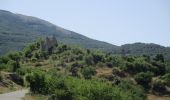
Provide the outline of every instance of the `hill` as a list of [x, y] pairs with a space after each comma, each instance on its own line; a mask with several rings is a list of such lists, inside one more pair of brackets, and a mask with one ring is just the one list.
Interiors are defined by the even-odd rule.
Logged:
[[[0, 84], [4, 84], [6, 82], [6, 78], [1, 73], [10, 73], [15, 76], [13, 80], [17, 84], [29, 87], [32, 94], [31, 96], [37, 95], [35, 94], [41, 95], [46, 98], [50, 98], [50, 100], [114, 100], [147, 100], [147, 94], [165, 97], [169, 98], [170, 89], [170, 63], [164, 62], [164, 58], [162, 55], [158, 55], [152, 58], [148, 56], [117, 56], [99, 51], [95, 50], [89, 50], [78, 47], [66, 45], [62, 43], [58, 43], [54, 37], [52, 38], [47, 38], [44, 40], [39, 40], [25, 47], [23, 51], [10, 53], [8, 55], [2, 56], [0, 58]], [[47, 44], [51, 43], [51, 45]]]
[[79, 34], [62, 28], [48, 22], [34, 17], [21, 15], [22, 14], [15, 14], [8, 11], [0, 10], [0, 54], [3, 54], [9, 52], [9, 51], [22, 50], [24, 46], [28, 43], [35, 41], [37, 38], [42, 37], [50, 36], [55, 35], [58, 41], [68, 44], [77, 45], [78, 45], [85, 48], [92, 49], [98, 49], [106, 51], [112, 51], [112, 50], [117, 48], [117, 46], [112, 45], [108, 43], [103, 42], [96, 40], [94, 40]]
[[29, 16], [27, 16], [19, 14], [15, 14], [8, 11], [0, 10], [0, 55], [8, 53], [9, 51], [13, 51], [22, 50], [26, 45], [27, 44], [34, 41], [38, 38], [43, 37], [55, 35], [58, 41], [70, 45], [77, 45], [87, 49], [98, 49], [106, 52], [110, 52], [117, 55], [121, 54], [130, 55], [141, 55], [146, 54], [144, 55], [154, 56], [158, 54], [162, 54], [164, 55], [166, 60], [170, 61], [170, 47], [166, 47], [155, 44], [136, 43], [132, 44], [126, 44], [121, 46], [117, 46], [104, 42], [88, 38], [88, 37], [79, 34], [75, 32], [64, 29], [46, 21], [41, 19]]
[[163, 54], [166, 60], [169, 61], [170, 61], [170, 49], [169, 47], [165, 47], [157, 44], [149, 43], [136, 43], [132, 44], [126, 44], [121, 46], [122, 53], [126, 54], [127, 55], [148, 55], [152, 57], [158, 54]]

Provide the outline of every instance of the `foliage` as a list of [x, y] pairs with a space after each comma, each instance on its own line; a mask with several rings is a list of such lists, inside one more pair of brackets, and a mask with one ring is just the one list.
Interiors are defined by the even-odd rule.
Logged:
[[82, 69], [82, 73], [85, 79], [91, 79], [92, 76], [96, 74], [96, 72], [94, 68], [92, 67], [85, 67]]
[[[107, 53], [107, 54], [100, 51], [94, 50], [88, 50], [73, 46], [71, 46], [59, 43], [57, 46], [53, 45], [53, 49], [50, 54], [48, 51], [42, 51], [40, 47], [40, 41], [28, 45], [21, 53], [14, 52], [0, 58], [0, 69], [3, 71], [12, 71], [28, 81], [31, 91], [35, 93], [46, 95], [50, 95], [50, 98], [56, 100], [113, 100], [117, 99], [122, 100], [144, 100], [146, 96], [142, 88], [142, 86], [146, 89], [150, 89], [151, 86], [153, 86], [152, 91], [158, 91], [154, 88], [159, 88], [163, 90], [164, 86], [169, 84], [169, 75], [167, 69], [168, 63], [161, 61], [157, 61], [151, 57], [147, 55], [138, 56], [114, 55]], [[155, 81], [151, 82], [153, 77], [153, 79], [161, 77], [159, 78], [163, 83]], [[129, 76], [133, 79], [136, 81], [130, 81]], [[99, 77], [103, 75], [104, 77]]]
[[157, 79], [155, 81], [154, 79], [152, 91], [155, 92], [157, 92], [163, 94], [166, 90], [165, 86], [165, 82], [163, 80]]
[[[145, 94], [144, 96], [143, 91], [138, 88], [138, 90], [134, 90], [136, 89], [133, 85], [133, 88], [131, 88], [131, 92], [129, 92], [127, 88], [125, 91], [123, 87], [120, 88], [120, 86], [124, 86], [125, 84], [125, 83], [121, 83], [123, 84], [119, 86], [113, 86], [110, 84], [98, 81], [92, 80], [83, 80], [75, 78], [69, 77], [59, 76], [61, 77], [55, 76], [46, 75], [40, 72], [36, 72], [34, 73], [33, 73], [27, 78], [30, 83], [31, 91], [34, 92], [44, 94], [49, 94], [51, 99], [54, 100], [113, 100], [117, 99], [122, 100], [144, 100], [145, 98]], [[128, 86], [130, 86], [130, 84], [126, 83]]]
[[170, 87], [170, 73], [168, 73], [166, 74], [160, 78], [164, 80], [166, 85]]
[[145, 88], [148, 89], [150, 86], [150, 82], [151, 84], [153, 74], [150, 72], [145, 72], [147, 73], [142, 72], [137, 74], [136, 73], [135, 80], [136, 82], [141, 85]]
[[161, 54], [157, 54], [154, 59], [156, 61], [164, 62], [164, 56]]
[[18, 68], [20, 68], [19, 62], [17, 62], [13, 60], [9, 60], [7, 64], [9, 71], [11, 71], [15, 72]]

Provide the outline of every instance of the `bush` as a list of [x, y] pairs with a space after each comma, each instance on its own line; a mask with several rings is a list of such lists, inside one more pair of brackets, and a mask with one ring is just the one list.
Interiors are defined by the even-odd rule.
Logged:
[[5, 63], [3, 64], [7, 64], [7, 63], [10, 59], [6, 56], [1, 56], [0, 59], [0, 64]]
[[10, 53], [8, 54], [8, 58], [10, 58], [12, 60], [16, 61], [16, 62], [20, 60], [20, 58], [21, 58], [19, 53], [12, 52], [14, 53]]
[[153, 86], [152, 90], [153, 92], [157, 92], [163, 94], [166, 90], [165, 86], [165, 82], [162, 80], [158, 79], [153, 81]]
[[166, 74], [160, 78], [164, 80], [166, 85], [170, 87], [170, 73], [168, 73]]
[[42, 94], [46, 93], [47, 89], [46, 91], [46, 82], [47, 78], [46, 80], [47, 76], [46, 78], [45, 74], [40, 71], [34, 71], [34, 72], [26, 76], [26, 80], [30, 83], [30, 88], [32, 92], [37, 93], [44, 93]]
[[14, 72], [19, 68], [20, 68], [19, 62], [13, 61], [15, 60], [11, 60], [9, 61], [8, 61], [7, 65], [9, 69], [9, 70]]
[[126, 64], [125, 71], [129, 72], [130, 74], [134, 74], [142, 72], [148, 72], [149, 71], [155, 73], [156, 68], [153, 67], [150, 63], [144, 62], [142, 62], [136, 61], [132, 63], [128, 62]]
[[92, 54], [93, 60], [96, 65], [98, 62], [103, 62], [104, 60], [104, 55], [100, 52], [96, 52]]
[[142, 72], [140, 73], [139, 73], [135, 76], [135, 80], [138, 84], [142, 85], [145, 89], [148, 89], [150, 86], [150, 82], [151, 84], [153, 74], [150, 72], [145, 72], [147, 73]]
[[0, 65], [0, 71], [4, 69], [7, 69], [8, 67], [6, 64], [2, 63]]
[[107, 62], [106, 65], [110, 68], [114, 67], [113, 66], [112, 62]]
[[35, 65], [35, 67], [39, 67], [43, 65], [39, 62], [36, 62]]
[[94, 64], [93, 57], [90, 55], [86, 56], [85, 57], [85, 63], [88, 65], [93, 65]]
[[[69, 77], [59, 76], [51, 76], [35, 72], [37, 73], [35, 75], [35, 73], [29, 76], [28, 81], [29, 79], [30, 84], [30, 88], [32, 92], [40, 93], [41, 94], [50, 95], [50, 99], [53, 100], [145, 100], [146, 98], [143, 91], [138, 87], [136, 87], [130, 83], [126, 82], [121, 83], [119, 86], [114, 85], [112, 86], [111, 84], [103, 82], [91, 80], [83, 80], [75, 78]], [[129, 90], [130, 88], [130, 92]]]
[[164, 62], [164, 58], [163, 54], [157, 54], [154, 59], [156, 61]]
[[115, 75], [116, 75], [120, 77], [125, 77], [125, 73], [123, 72], [118, 68], [113, 68], [112, 72], [114, 76]]
[[3, 79], [1, 72], [0, 73], [0, 83]]
[[164, 75], [166, 71], [165, 64], [160, 62], [152, 62], [152, 65], [156, 67], [157, 70], [155, 72], [156, 75]]
[[31, 62], [34, 63], [37, 61], [37, 58], [33, 57], [32, 59], [31, 57]]
[[96, 74], [96, 72], [95, 68], [91, 67], [85, 67], [82, 69], [82, 73], [85, 79], [91, 79], [92, 76]]
[[27, 73], [31, 73], [31, 69], [29, 68], [21, 68], [17, 69], [16, 73], [19, 75], [23, 76], [27, 74]]
[[78, 76], [78, 68], [79, 67], [71, 66], [70, 72], [72, 73], [72, 76]]

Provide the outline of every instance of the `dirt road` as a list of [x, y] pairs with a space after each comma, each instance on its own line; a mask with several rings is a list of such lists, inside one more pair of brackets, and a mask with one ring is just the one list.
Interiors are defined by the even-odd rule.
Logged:
[[2, 94], [0, 94], [0, 100], [22, 100], [22, 99], [25, 95], [25, 94], [29, 92], [29, 90], [27, 89], [23, 89], [25, 90], [20, 90], [8, 93]]

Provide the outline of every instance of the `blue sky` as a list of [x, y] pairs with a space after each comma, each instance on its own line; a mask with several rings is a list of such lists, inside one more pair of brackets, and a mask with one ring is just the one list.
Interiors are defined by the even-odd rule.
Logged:
[[116, 45], [120, 45], [128, 43], [140, 42], [149, 43], [155, 43], [160, 44], [166, 46], [170, 46], [170, 0], [0, 0], [0, 9], [11, 11], [15, 13], [18, 13], [36, 17], [41, 18], [62, 27], [82, 34], [91, 38], [111, 43]]

